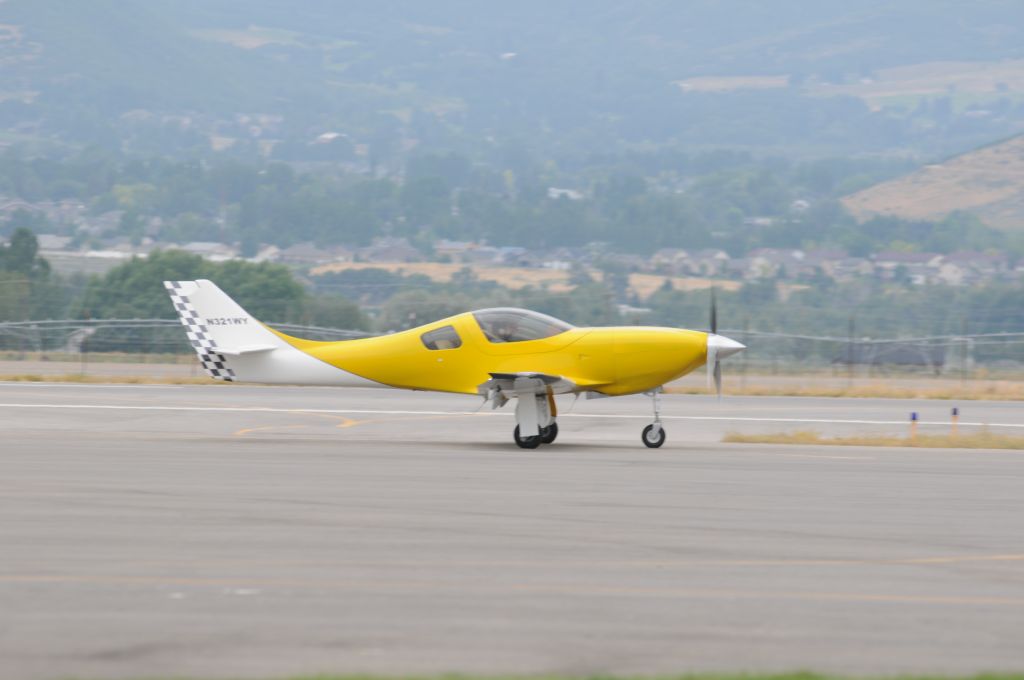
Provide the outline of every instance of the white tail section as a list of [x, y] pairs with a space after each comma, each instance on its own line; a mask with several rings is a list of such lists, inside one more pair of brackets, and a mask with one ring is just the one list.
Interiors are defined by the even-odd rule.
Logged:
[[198, 354], [200, 362], [209, 375], [217, 380], [297, 384], [366, 386], [378, 384], [325, 363], [294, 347], [260, 323], [210, 280], [164, 282], [191, 344]]

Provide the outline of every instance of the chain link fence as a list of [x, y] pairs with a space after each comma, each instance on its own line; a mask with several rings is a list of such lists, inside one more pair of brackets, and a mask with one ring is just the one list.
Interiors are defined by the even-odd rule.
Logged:
[[[749, 349], [730, 362], [732, 369], [761, 374], [801, 371], [881, 375], [892, 372], [917, 373], [924, 375], [968, 375], [980, 369], [1009, 375], [1024, 374], [1024, 333], [996, 333], [899, 338], [860, 338], [790, 334], [743, 329], [721, 329], [721, 333], [744, 343]], [[15, 353], [79, 355], [85, 354], [124, 353], [139, 355], [190, 355], [191, 351], [180, 323], [175, 319], [80, 319], [0, 322], [0, 349]], [[272, 327], [290, 335], [317, 340], [342, 340], [367, 337], [371, 334], [360, 331], [283, 323], [269, 323]]]

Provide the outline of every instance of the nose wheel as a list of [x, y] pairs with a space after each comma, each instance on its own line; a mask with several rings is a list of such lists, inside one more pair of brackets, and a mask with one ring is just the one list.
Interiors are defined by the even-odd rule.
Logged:
[[643, 429], [641, 438], [646, 447], [651, 448], [658, 448], [662, 446], [666, 439], [666, 433], [662, 425], [660, 418], [660, 403], [661, 387], [648, 393], [652, 399], [652, 404], [654, 412], [654, 422], [648, 425]]
[[657, 422], [646, 426], [643, 430], [641, 438], [644, 444], [649, 448], [658, 448], [662, 446], [666, 439], [666, 434], [660, 423]]

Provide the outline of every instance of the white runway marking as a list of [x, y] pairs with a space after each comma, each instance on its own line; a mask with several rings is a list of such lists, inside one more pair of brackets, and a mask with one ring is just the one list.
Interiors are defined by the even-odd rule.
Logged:
[[[100, 404], [46, 404], [0, 403], [0, 408], [49, 409], [76, 409], [173, 412], [214, 412], [291, 413], [383, 415], [464, 416], [512, 416], [512, 412], [472, 411], [387, 410], [383, 409], [323, 409], [301, 408], [182, 406], [168, 406]], [[908, 420], [829, 419], [821, 418], [786, 418], [731, 416], [696, 416], [662, 415], [662, 420], [748, 422], [777, 423], [877, 425], [908, 425]], [[587, 414], [573, 413], [559, 416], [563, 418], [626, 419], [650, 420], [652, 416], [645, 414]], [[1024, 428], [1024, 423], [993, 423], [960, 421], [959, 427]], [[950, 427], [950, 422], [918, 421], [919, 426]]]
[[[108, 383], [65, 383], [22, 381], [0, 381], [0, 386], [5, 387], [42, 388], [81, 388], [122, 389], [126, 388], [137, 389], [184, 389], [185, 385], [156, 384]], [[219, 389], [221, 385], [212, 385]], [[204, 387], [208, 386], [198, 385]]]

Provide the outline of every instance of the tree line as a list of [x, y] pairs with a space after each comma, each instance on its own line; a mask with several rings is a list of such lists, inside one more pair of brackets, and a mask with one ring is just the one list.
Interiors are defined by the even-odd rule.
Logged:
[[[406, 329], [457, 313], [491, 306], [515, 306], [537, 310], [579, 325], [660, 325], [701, 329], [708, 327], [709, 291], [675, 291], [669, 281], [645, 301], [632, 300], [643, 308], [619, 306], [622, 296], [614, 276], [607, 274], [600, 280], [584, 270], [573, 271], [568, 293], [531, 287], [513, 291], [480, 279], [467, 268], [442, 284], [421, 276], [370, 269], [299, 279], [293, 271], [281, 265], [235, 261], [213, 263], [180, 251], [161, 251], [123, 263], [102, 276], [65, 278], [54, 274], [39, 253], [33, 233], [19, 229], [7, 245], [0, 247], [0, 322], [44, 319], [177, 318], [162, 281], [206, 278], [214, 281], [253, 315], [263, 321], [382, 333]], [[852, 330], [856, 339], [1024, 332], [1024, 284], [998, 284], [976, 289], [885, 284], [871, 281], [842, 285], [824, 281], [797, 290], [785, 289], [773, 280], [747, 283], [735, 291], [718, 291], [720, 327], [735, 333], [745, 330], [843, 338]], [[108, 331], [89, 338], [85, 349], [137, 351], [152, 339], [152, 334]], [[976, 359], [1021, 358], [1021, 345], [979, 347]], [[785, 355], [830, 352], [836, 345], [812, 345], [787, 340], [780, 351]], [[180, 330], [169, 329], [164, 335], [178, 351], [188, 350]], [[360, 299], [371, 305], [363, 310], [353, 299]]]
[[[837, 247], [859, 255], [895, 247], [943, 252], [959, 249], [996, 249], [1024, 255], [1024, 237], [991, 229], [969, 214], [955, 214], [941, 221], [911, 221], [882, 216], [860, 224], [837, 201], [841, 195], [904, 169], [902, 163], [841, 159], [798, 162], [722, 152], [687, 153], [662, 150], [603, 167], [598, 163], [580, 174], [539, 166], [535, 159], [521, 158], [503, 172], [456, 154], [426, 154], [410, 160], [403, 178], [374, 178], [328, 166], [300, 172], [289, 164], [259, 161], [179, 162], [160, 158], [126, 159], [96, 152], [61, 160], [23, 157], [11, 149], [0, 156], [0, 193], [30, 201], [74, 199], [86, 203], [90, 216], [121, 210], [120, 218], [103, 234], [87, 234], [21, 209], [0, 224], [0, 234], [22, 227], [39, 232], [65, 232], [85, 244], [103, 237], [139, 240], [148, 235], [162, 242], [215, 241], [241, 244], [243, 255], [253, 255], [261, 243], [288, 246], [309, 240], [321, 246], [361, 246], [382, 235], [407, 237], [428, 253], [437, 238], [477, 240], [542, 250], [604, 242], [616, 251], [648, 255], [658, 248], [721, 248], [738, 257], [757, 247]], [[550, 192], [551, 187], [577, 190], [577, 194]]]

